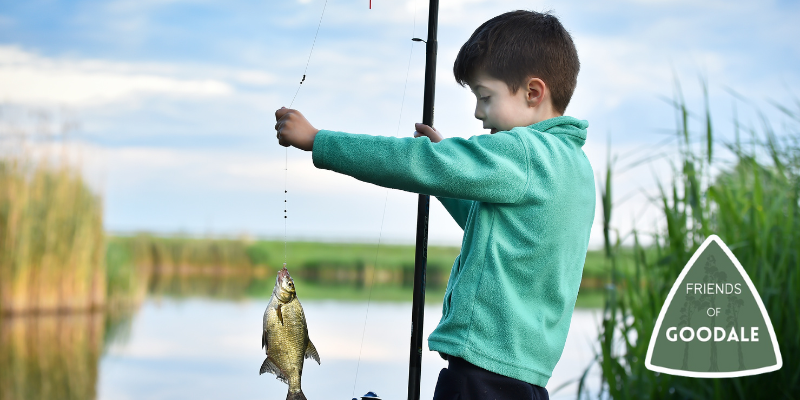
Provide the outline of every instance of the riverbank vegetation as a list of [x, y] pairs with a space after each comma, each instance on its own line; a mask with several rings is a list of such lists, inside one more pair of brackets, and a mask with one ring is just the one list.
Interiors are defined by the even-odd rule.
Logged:
[[29, 158], [0, 158], [0, 311], [5, 314], [33, 311], [42, 312], [56, 312], [86, 310], [99, 307], [105, 304], [105, 265], [103, 258], [105, 251], [101, 199], [91, 192], [78, 171], [66, 164], [32, 163]]
[[[797, 319], [800, 312], [800, 159], [800, 135], [797, 130], [784, 132], [780, 139], [767, 119], [762, 116], [760, 129], [747, 127], [734, 120], [735, 141], [723, 143], [731, 156], [728, 162], [717, 153], [718, 134], [714, 129], [706, 97], [705, 108], [699, 113], [692, 113], [680, 94], [674, 104], [679, 117], [676, 131], [679, 157], [674, 163], [674, 179], [668, 184], [661, 184], [656, 203], [665, 224], [661, 230], [645, 233], [653, 236], [654, 249], [647, 253], [640, 243], [641, 232], [635, 231], [623, 236], [611, 229], [613, 166], [610, 161], [601, 185], [604, 215], [605, 250], [611, 283], [606, 291], [603, 319], [599, 332], [596, 363], [588, 368], [580, 381], [578, 398], [587, 397], [583, 389], [590, 370], [600, 368], [602, 389], [597, 398], [634, 399], [650, 398], [712, 399], [795, 398], [800, 391], [800, 375], [793, 363], [800, 355], [800, 337], [797, 333]], [[697, 379], [656, 373], [647, 369], [644, 361], [658, 315], [674, 282], [695, 251], [706, 238], [714, 233], [724, 240], [742, 265], [757, 289], [773, 325], [784, 363], [780, 370], [753, 376], [719, 379]], [[800, 121], [800, 104], [796, 111], [778, 104], [778, 109], [795, 124]], [[633, 240], [633, 252], [622, 253], [620, 244], [625, 238]], [[618, 268], [624, 260], [635, 263], [633, 269]]]
[[[310, 280], [336, 283], [353, 282], [402, 283], [411, 284], [414, 265], [414, 245], [321, 242], [307, 241], [293, 241], [286, 243], [278, 241], [216, 238], [218, 239], [158, 236], [141, 234], [129, 236], [112, 236], [108, 238], [108, 269], [129, 268], [158, 271], [163, 273], [190, 274], [198, 273], [270, 275], [278, 271], [285, 262], [292, 273]], [[452, 265], [461, 250], [454, 246], [429, 246], [427, 264], [429, 285], [438, 286], [445, 285]], [[588, 251], [583, 275], [588, 287], [597, 288], [604, 286], [606, 276], [604, 253], [600, 251]], [[635, 265], [631, 262], [624, 262], [619, 268], [630, 269]], [[371, 277], [371, 270], [375, 270], [376, 275]]]
[[[349, 243], [253, 240], [243, 239], [173, 237], [139, 234], [127, 236], [112, 236], [107, 239], [107, 270], [109, 285], [109, 298], [138, 298], [147, 292], [155, 295], [192, 296], [267, 297], [271, 294], [275, 275], [285, 260], [292, 275], [305, 291], [303, 298], [330, 298], [350, 300], [365, 300], [410, 301], [414, 266], [414, 245]], [[452, 264], [459, 252], [459, 248], [452, 246], [429, 246], [428, 251], [427, 301], [441, 302]], [[579, 306], [598, 306], [600, 297], [598, 290], [606, 283], [603, 254], [599, 251], [590, 251], [587, 255], [584, 280]], [[216, 284], [208, 286], [204, 277], [215, 277]], [[622, 267], [633, 268], [632, 262]]]

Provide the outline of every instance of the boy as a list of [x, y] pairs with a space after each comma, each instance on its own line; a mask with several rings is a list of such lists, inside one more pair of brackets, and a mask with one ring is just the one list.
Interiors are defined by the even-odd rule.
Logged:
[[450, 363], [440, 374], [433, 399], [548, 399], [545, 387], [563, 350], [581, 279], [595, 207], [595, 192], [592, 168], [582, 148], [586, 138], [587, 122], [563, 115], [576, 85], [579, 65], [576, 49], [568, 32], [553, 15], [517, 10], [493, 18], [479, 27], [459, 51], [453, 68], [457, 83], [468, 86], [478, 99], [474, 115], [491, 134], [445, 139], [433, 128], [417, 123], [414, 139], [361, 135], [315, 129], [298, 111], [282, 108], [276, 111], [278, 143], [311, 151], [314, 165], [387, 187], [436, 196], [464, 231], [461, 253], [454, 262], [445, 294], [442, 319], [428, 340], [430, 350], [437, 351]]

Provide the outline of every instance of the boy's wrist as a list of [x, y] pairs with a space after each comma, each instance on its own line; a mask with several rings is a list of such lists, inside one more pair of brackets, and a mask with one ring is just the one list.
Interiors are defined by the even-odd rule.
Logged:
[[314, 143], [316, 139], [317, 134], [322, 130], [319, 129], [314, 129], [314, 131], [310, 136], [310, 142], [308, 147], [308, 151], [312, 151], [313, 152]]

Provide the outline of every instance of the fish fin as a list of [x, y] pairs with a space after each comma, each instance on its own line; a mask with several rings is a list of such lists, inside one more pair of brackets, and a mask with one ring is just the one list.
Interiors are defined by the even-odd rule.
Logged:
[[288, 392], [287, 395], [286, 400], [307, 400], [302, 391], [301, 389], [299, 392], [295, 393]]
[[314, 359], [319, 365], [320, 363], [320, 357], [313, 343], [309, 339], [307, 347], [304, 355], [307, 359], [309, 358]]
[[288, 384], [288, 378], [286, 374], [276, 365], [272, 359], [268, 355], [265, 359], [260, 369], [260, 375], [268, 372], [276, 375], [277, 379], [287, 384]]
[[264, 349], [268, 350], [267, 343], [267, 334], [266, 330], [262, 330], [262, 337], [261, 341], [262, 345], [262, 348], [266, 348]]
[[281, 307], [282, 309], [282, 304], [278, 304], [276, 308], [277, 310], [277, 315], [280, 321], [282, 326], [284, 325], [284, 321], [283, 319], [282, 312]]

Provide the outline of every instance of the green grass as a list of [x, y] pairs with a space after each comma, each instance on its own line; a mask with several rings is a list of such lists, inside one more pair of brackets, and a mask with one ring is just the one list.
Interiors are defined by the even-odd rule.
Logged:
[[[340, 269], [349, 269], [359, 265], [370, 266], [376, 265], [377, 269], [401, 271], [414, 268], [414, 258], [415, 250], [413, 245], [381, 244], [378, 248], [377, 244], [350, 243], [302, 242], [289, 242], [286, 246], [286, 262], [289, 269], [295, 268]], [[284, 243], [273, 241], [259, 241], [250, 246], [248, 250], [251, 254], [259, 256], [252, 259], [253, 265], [264, 265], [274, 268], [279, 268], [284, 263]], [[429, 271], [449, 272], [455, 258], [460, 252], [459, 247], [429, 246], [427, 266]]]
[[578, 308], [593, 309], [597, 309], [601, 308], [604, 304], [604, 298], [605, 292], [600, 289], [581, 289], [579, 293], [577, 298], [575, 307]]

